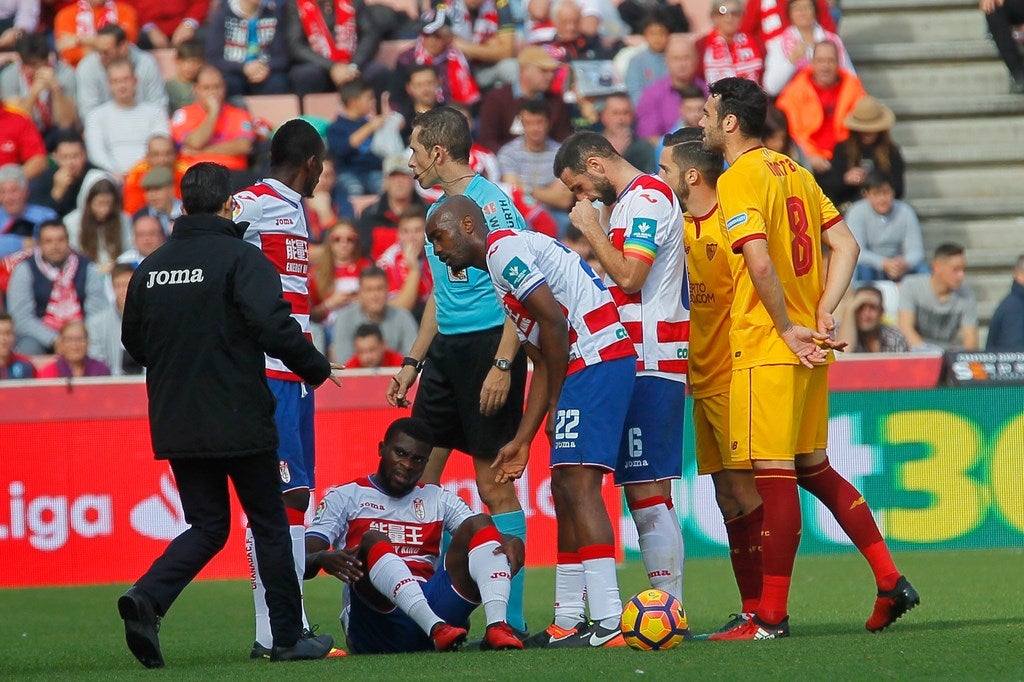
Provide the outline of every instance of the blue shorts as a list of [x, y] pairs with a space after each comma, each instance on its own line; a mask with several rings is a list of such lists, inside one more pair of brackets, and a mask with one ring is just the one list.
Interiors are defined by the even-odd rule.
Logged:
[[614, 472], [617, 458], [617, 447], [622, 435], [622, 430], [634, 384], [636, 363], [635, 358], [629, 357], [599, 363], [567, 376], [564, 381], [555, 416], [555, 431], [550, 460], [551, 467], [576, 465], [593, 466]]
[[636, 379], [622, 433], [614, 479], [616, 485], [653, 482], [682, 477], [684, 415], [686, 384], [659, 377], [641, 376]]
[[[369, 604], [354, 590], [349, 589], [351, 600], [346, 623], [343, 617], [350, 653], [357, 654], [386, 653], [405, 653], [434, 650], [434, 645], [429, 636], [408, 616], [396, 607], [386, 613], [382, 613]], [[450, 574], [441, 566], [427, 582], [419, 584], [432, 610], [448, 624], [468, 628], [470, 615], [478, 605], [466, 599], [453, 588]]]
[[278, 457], [282, 493], [298, 489], [313, 489], [315, 482], [314, 474], [315, 462], [314, 435], [314, 391], [303, 382], [289, 381], [267, 378], [268, 385], [276, 400], [275, 418], [279, 439]]

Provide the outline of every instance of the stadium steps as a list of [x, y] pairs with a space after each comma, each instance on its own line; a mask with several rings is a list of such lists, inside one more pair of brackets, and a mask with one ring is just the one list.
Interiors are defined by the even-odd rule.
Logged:
[[921, 219], [927, 253], [944, 241], [955, 241], [967, 247], [968, 269], [967, 280], [977, 295], [983, 326], [1009, 288], [1012, 267], [1018, 255], [1024, 254], [1024, 122], [1024, 96], [1008, 94], [1009, 77], [987, 34], [987, 26], [976, 0], [844, 0], [840, 31], [867, 91], [893, 108], [898, 120], [892, 136], [902, 147], [907, 164], [907, 198]]

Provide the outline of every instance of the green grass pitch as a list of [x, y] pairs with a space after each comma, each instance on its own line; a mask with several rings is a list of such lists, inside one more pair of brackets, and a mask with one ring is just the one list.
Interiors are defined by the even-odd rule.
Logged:
[[[246, 581], [206, 581], [188, 587], [163, 623], [161, 640], [167, 668], [156, 671], [143, 670], [126, 649], [114, 602], [126, 586], [0, 590], [0, 679], [115, 679], [208, 680], [248, 679], [440, 680], [684, 680], [697, 677], [794, 680], [835, 679], [1024, 679], [1024, 551], [1004, 550], [901, 554], [896, 560], [922, 595], [922, 605], [879, 636], [863, 630], [875, 594], [869, 571], [859, 555], [798, 557], [791, 603], [792, 637], [787, 640], [741, 643], [690, 642], [666, 652], [639, 652], [630, 650], [487, 652], [351, 657], [338, 660], [281, 664], [247, 660], [252, 637], [250, 590]], [[724, 622], [739, 602], [726, 560], [694, 560], [687, 564], [686, 609], [694, 632], [710, 631]], [[311, 620], [340, 639], [338, 582], [323, 576], [306, 584], [306, 607]], [[553, 570], [531, 569], [528, 574], [528, 621], [537, 630], [550, 622]], [[642, 565], [631, 563], [619, 567], [621, 591], [626, 598], [646, 586]], [[483, 626], [475, 619], [471, 639]]]

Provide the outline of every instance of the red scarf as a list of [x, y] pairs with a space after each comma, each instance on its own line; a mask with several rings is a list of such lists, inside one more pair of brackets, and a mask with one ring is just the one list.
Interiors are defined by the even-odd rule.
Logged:
[[44, 260], [38, 248], [34, 250], [33, 257], [38, 268], [43, 275], [53, 283], [50, 296], [42, 322], [47, 326], [55, 331], [59, 331], [66, 322], [79, 320], [83, 319], [83, 312], [75, 287], [74, 282], [80, 263], [78, 255], [72, 252], [60, 269]]
[[711, 83], [725, 77], [739, 77], [759, 82], [763, 68], [763, 61], [755, 43], [744, 33], [735, 34], [730, 44], [716, 29], [708, 35], [703, 57], [706, 82]]
[[86, 0], [78, 0], [77, 4], [76, 25], [76, 35], [82, 37], [92, 37], [96, 35], [97, 30], [105, 26], [118, 23], [118, 13], [115, 2], [111, 0], [106, 0], [104, 4], [104, 12], [96, 22], [92, 5]]
[[467, 105], [473, 105], [480, 99], [481, 95], [464, 54], [452, 45], [436, 59], [423, 46], [423, 40], [421, 35], [416, 40], [414, 57], [417, 64], [434, 66], [435, 61], [446, 61], [447, 79], [452, 100], [457, 103]]
[[357, 33], [355, 10], [350, 0], [335, 0], [335, 17], [333, 35], [316, 0], [297, 0], [297, 7], [302, 25], [309, 44], [313, 51], [336, 63], [350, 63], [356, 45]]

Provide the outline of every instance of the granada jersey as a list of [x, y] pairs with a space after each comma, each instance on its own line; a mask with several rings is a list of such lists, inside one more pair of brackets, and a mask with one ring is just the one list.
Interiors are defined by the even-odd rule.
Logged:
[[[826, 198], [811, 173], [783, 154], [760, 147], [746, 152], [720, 177], [717, 190], [725, 238], [733, 252], [739, 254], [747, 241], [765, 239], [782, 287], [792, 324], [815, 328], [817, 306], [824, 287], [824, 269], [822, 253], [822, 233], [842, 219], [832, 202]], [[743, 259], [733, 260], [734, 296], [731, 313], [732, 323], [730, 338], [734, 370], [769, 364], [798, 364], [798, 360], [775, 329], [770, 316], [757, 295]]]
[[[456, 272], [440, 261], [428, 239], [425, 249], [433, 280], [438, 332], [448, 335], [481, 331], [503, 325], [504, 314], [486, 273], [474, 268], [469, 268]], [[499, 229], [526, 230], [527, 225], [509, 197], [497, 185], [477, 174], [471, 181], [463, 194], [482, 208], [489, 232]], [[428, 208], [428, 217], [447, 198], [443, 196]]]
[[626, 357], [635, 357], [633, 345], [620, 321], [618, 310], [604, 283], [578, 255], [559, 242], [545, 235], [529, 231], [498, 230], [489, 233], [487, 241], [487, 265], [494, 288], [518, 330], [520, 339], [539, 347], [539, 326], [522, 303], [539, 287], [546, 283], [566, 316], [568, 324], [569, 359], [567, 375], [601, 362]]
[[438, 564], [442, 534], [444, 529], [453, 534], [474, 513], [460, 497], [436, 485], [420, 485], [402, 498], [392, 497], [378, 488], [371, 477], [365, 477], [330, 490], [317, 507], [312, 523], [305, 534], [319, 537], [336, 549], [352, 549], [357, 547], [366, 532], [372, 530], [384, 533], [394, 546], [397, 553], [407, 564], [414, 576], [425, 581], [432, 576]]
[[659, 377], [686, 383], [689, 330], [689, 312], [685, 303], [687, 274], [683, 251], [682, 214], [677, 198], [669, 186], [659, 177], [645, 174], [637, 177], [619, 196], [609, 218], [609, 236], [613, 245], [628, 258], [636, 258], [652, 267], [641, 289], [631, 294], [624, 292], [609, 275], [604, 279], [618, 307], [621, 320], [635, 346], [638, 375]]
[[[310, 301], [308, 287], [308, 232], [300, 195], [279, 181], [272, 179], [265, 179], [233, 195], [233, 217], [234, 222], [249, 222], [244, 235], [244, 240], [259, 247], [274, 266], [280, 276], [284, 298], [291, 305], [292, 316], [299, 324], [305, 335], [310, 339]], [[300, 377], [293, 373], [278, 359], [266, 355], [266, 373], [268, 377], [292, 381], [301, 381]]]
[[694, 398], [703, 398], [727, 392], [730, 386], [732, 366], [732, 358], [728, 340], [731, 322], [730, 309], [732, 302], [733, 281], [729, 261], [737, 257], [725, 242], [719, 222], [720, 216], [717, 203], [708, 214], [700, 217], [684, 214], [684, 239], [689, 287], [691, 333], [689, 341], [689, 379]]

